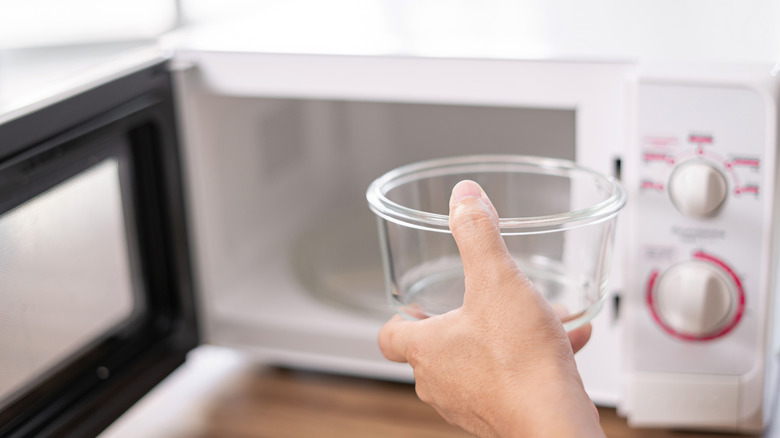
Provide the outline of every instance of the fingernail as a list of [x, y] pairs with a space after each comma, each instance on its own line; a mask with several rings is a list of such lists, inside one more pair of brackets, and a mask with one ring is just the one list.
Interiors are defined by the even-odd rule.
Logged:
[[465, 180], [456, 184], [453, 188], [451, 198], [451, 205], [454, 205], [468, 198], [481, 198], [482, 194], [482, 189], [475, 181]]

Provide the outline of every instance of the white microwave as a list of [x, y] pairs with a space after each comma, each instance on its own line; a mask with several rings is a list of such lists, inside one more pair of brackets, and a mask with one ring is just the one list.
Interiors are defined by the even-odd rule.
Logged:
[[[186, 352], [202, 341], [241, 349], [263, 363], [392, 380], [413, 381], [410, 367], [384, 360], [376, 344], [376, 333], [389, 315], [375, 224], [363, 195], [370, 180], [399, 165], [428, 158], [476, 153], [516, 153], [564, 158], [622, 179], [629, 193], [627, 210], [621, 215], [608, 300], [594, 322], [593, 337], [576, 358], [587, 390], [597, 404], [617, 406], [633, 425], [747, 432], [764, 430], [772, 407], [778, 346], [775, 334], [776, 194], [778, 80], [769, 65], [660, 65], [631, 62], [454, 58], [413, 56], [284, 53], [181, 48], [169, 56], [143, 50], [102, 65], [65, 88], [5, 112], [0, 120], [0, 238], [7, 249], [0, 259], [0, 275], [22, 286], [6, 289], [2, 296], [19, 318], [8, 320], [2, 347], [23, 349], [0, 389], [0, 433], [77, 435], [100, 429], [182, 360]], [[65, 311], [81, 315], [103, 314], [91, 325], [79, 324], [84, 318], [54, 318]], [[46, 336], [50, 343], [32, 348], [19, 339]], [[70, 398], [69, 407], [41, 402], [45, 397]], [[46, 294], [53, 289], [64, 291], [54, 304]]]

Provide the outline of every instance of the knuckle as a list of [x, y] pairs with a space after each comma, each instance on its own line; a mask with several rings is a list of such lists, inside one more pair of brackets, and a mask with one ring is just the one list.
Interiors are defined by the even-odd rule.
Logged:
[[508, 284], [512, 284], [516, 290], [523, 291], [529, 291], [536, 290], [536, 286], [522, 270], [514, 263], [505, 273], [506, 277], [504, 280]]
[[410, 366], [414, 368], [422, 362], [422, 350], [416, 345], [412, 345], [408, 347], [407, 356], [407, 360]]
[[451, 228], [453, 232], [466, 232], [474, 230], [495, 229], [497, 225], [493, 216], [489, 211], [481, 208], [459, 208], [456, 212], [451, 223]]

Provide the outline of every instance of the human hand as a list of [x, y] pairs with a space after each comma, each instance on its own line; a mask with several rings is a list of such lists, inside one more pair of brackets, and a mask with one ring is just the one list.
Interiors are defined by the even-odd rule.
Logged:
[[482, 437], [537, 436], [574, 436], [603, 437], [597, 411], [585, 392], [573, 356], [590, 338], [590, 324], [567, 334], [555, 312], [516, 265], [500, 235], [495, 208], [480, 187], [472, 181], [462, 181], [454, 187], [450, 201], [450, 228], [460, 251], [465, 275], [465, 293], [462, 308], [420, 321], [407, 321], [396, 315], [379, 332], [379, 346], [386, 358], [399, 362], [407, 362], [413, 367], [418, 397], [434, 407], [446, 420]]

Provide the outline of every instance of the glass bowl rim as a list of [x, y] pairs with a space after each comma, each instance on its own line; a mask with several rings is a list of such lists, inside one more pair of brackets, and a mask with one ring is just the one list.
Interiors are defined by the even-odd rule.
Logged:
[[499, 219], [499, 225], [502, 235], [534, 234], [552, 232], [598, 223], [615, 217], [626, 203], [626, 192], [618, 180], [591, 169], [581, 166], [571, 160], [525, 155], [503, 154], [483, 154], [481, 155], [466, 155], [420, 161], [395, 168], [374, 180], [369, 186], [366, 192], [366, 198], [372, 211], [381, 218], [408, 227], [432, 231], [449, 233], [448, 215], [427, 212], [403, 206], [387, 198], [386, 194], [395, 188], [409, 182], [426, 178], [478, 171], [544, 174], [572, 178], [576, 174], [589, 176], [609, 194], [606, 199], [585, 208], [550, 215], [523, 217], [503, 217]]

